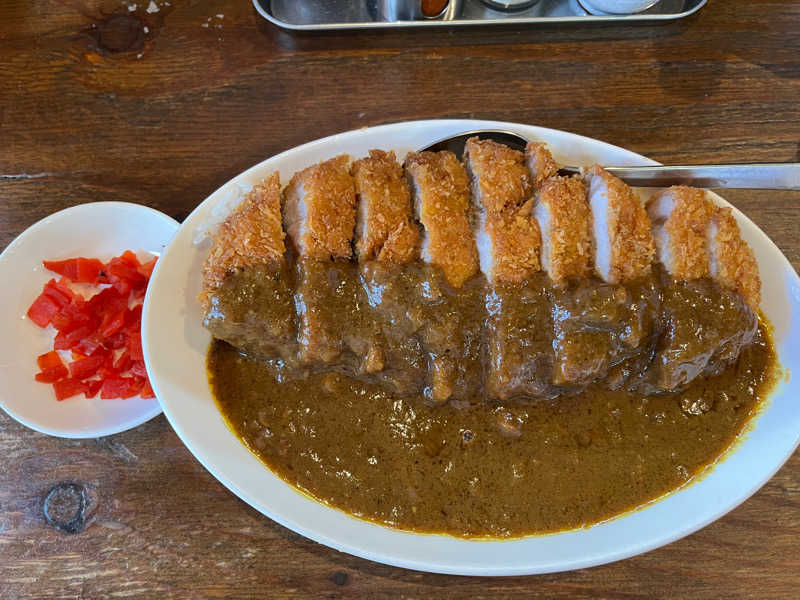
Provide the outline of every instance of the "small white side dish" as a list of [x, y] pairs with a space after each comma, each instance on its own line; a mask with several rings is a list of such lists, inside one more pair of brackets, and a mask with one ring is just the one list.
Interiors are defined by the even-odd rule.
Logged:
[[[651, 550], [692, 533], [733, 509], [761, 487], [794, 451], [800, 438], [799, 386], [797, 376], [783, 381], [738, 443], [705, 477], [643, 508], [595, 526], [556, 534], [501, 541], [482, 541], [404, 532], [360, 520], [304, 496], [270, 472], [233, 434], [218, 411], [206, 380], [206, 352], [211, 338], [201, 324], [202, 314], [196, 299], [201, 287], [201, 271], [209, 245], [194, 243], [195, 232], [207, 223], [216, 205], [278, 169], [285, 183], [297, 170], [344, 152], [356, 158], [373, 148], [392, 149], [400, 156], [446, 136], [477, 129], [502, 129], [547, 142], [558, 161], [567, 164], [647, 165], [656, 163], [627, 150], [570, 133], [519, 124], [468, 120], [436, 120], [399, 123], [344, 133], [305, 144], [268, 159], [241, 174], [213, 193], [190, 215], [163, 254], [152, 277], [143, 315], [143, 349], [153, 387], [173, 428], [197, 459], [237, 496], [277, 522], [305, 536], [336, 549], [376, 561], [424, 571], [472, 575], [522, 575], [576, 569], [611, 562]], [[753, 247], [763, 276], [763, 310], [775, 327], [775, 340], [781, 363], [792, 374], [800, 369], [800, 279], [780, 251], [751, 221], [733, 209], [745, 239]]]
[[80, 256], [95, 257], [105, 261], [129, 249], [159, 255], [178, 228], [178, 223], [172, 218], [146, 206], [119, 202], [99, 202], [74, 206], [50, 215], [30, 227], [16, 238], [0, 256], [0, 279], [4, 290], [0, 298], [0, 314], [5, 315], [0, 325], [0, 405], [10, 416], [30, 428], [49, 435], [70, 438], [90, 438], [115, 434], [139, 425], [159, 414], [161, 410], [157, 400], [137, 397], [121, 400], [85, 399], [82, 394], [61, 402], [56, 400], [52, 386], [36, 382], [33, 378], [38, 370], [35, 357], [51, 350], [55, 333], [51, 326], [42, 330], [25, 316], [28, 308], [48, 280], [58, 276], [46, 270], [42, 264], [42, 260], [57, 260]]

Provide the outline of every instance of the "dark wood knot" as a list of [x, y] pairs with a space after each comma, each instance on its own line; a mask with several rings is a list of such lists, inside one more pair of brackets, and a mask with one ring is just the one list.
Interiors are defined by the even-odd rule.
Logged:
[[96, 40], [99, 47], [104, 50], [111, 52], [137, 51], [143, 48], [145, 36], [145, 23], [135, 15], [125, 14], [115, 14], [97, 24], [96, 30]]
[[44, 498], [43, 509], [46, 522], [51, 526], [60, 531], [69, 534], [77, 534], [85, 528], [87, 497], [85, 486], [73, 483], [61, 483], [52, 488]]
[[343, 571], [338, 571], [333, 573], [330, 577], [330, 579], [335, 585], [342, 586], [346, 585], [348, 583], [349, 577], [347, 573]]

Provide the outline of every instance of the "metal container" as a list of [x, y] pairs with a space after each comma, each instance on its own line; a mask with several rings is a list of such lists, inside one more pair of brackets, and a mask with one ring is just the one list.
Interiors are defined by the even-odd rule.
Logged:
[[483, 3], [490, 8], [505, 12], [513, 12], [529, 8], [538, 3], [541, 0], [482, 0]]
[[622, 15], [639, 13], [649, 9], [655, 5], [661, 0], [578, 0], [582, 7], [588, 12], [595, 15]]
[[[446, 11], [436, 18], [401, 18], [390, 5], [389, 0], [253, 0], [255, 8], [265, 19], [282, 28], [290, 30], [321, 31], [333, 30], [435, 27], [455, 27], [489, 25], [557, 25], [628, 24], [665, 22], [684, 18], [698, 11], [706, 4], [707, 0], [662, 0], [653, 8], [637, 14], [599, 16], [590, 14], [575, 0], [541, 0], [532, 6], [512, 12], [497, 10], [489, 7], [481, 0], [451, 0]], [[490, 0], [495, 3], [510, 5], [515, 0]], [[387, 18], [387, 14], [399, 16], [393, 19]]]
[[462, 0], [449, 0], [439, 13], [431, 15], [423, 13], [423, 0], [367, 0], [368, 7], [374, 4], [376, 6], [370, 11], [386, 21], [391, 22], [421, 20], [433, 19], [450, 20], [456, 19], [460, 16], [462, 4]]

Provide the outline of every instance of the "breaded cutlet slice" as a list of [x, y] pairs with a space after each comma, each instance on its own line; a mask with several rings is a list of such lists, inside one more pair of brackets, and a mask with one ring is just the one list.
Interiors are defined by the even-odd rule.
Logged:
[[588, 275], [591, 267], [592, 251], [592, 218], [583, 183], [579, 178], [555, 176], [544, 182], [537, 195], [537, 203], [533, 211], [541, 232], [541, 259], [542, 267], [548, 274], [554, 283], [559, 284], [571, 277], [583, 277]]
[[499, 214], [509, 208], [517, 207], [532, 197], [530, 176], [524, 162], [524, 154], [491, 140], [481, 140], [474, 136], [466, 141], [464, 157], [468, 172], [472, 175], [473, 187], [473, 201], [489, 215]]
[[356, 218], [356, 204], [354, 184], [349, 171], [349, 156], [341, 155], [307, 168], [294, 175], [285, 191], [284, 226], [299, 256], [319, 260], [349, 259], [352, 254], [351, 242]]
[[534, 190], [538, 190], [546, 180], [556, 175], [558, 171], [558, 166], [545, 143], [532, 141], [526, 145], [525, 156], [526, 162], [531, 178], [531, 185]]
[[[539, 251], [541, 242], [539, 225], [532, 216], [533, 198], [516, 208], [510, 209], [500, 215], [487, 218], [484, 224], [478, 224], [476, 239], [480, 249], [481, 268], [490, 282], [520, 283], [532, 274], [541, 270]], [[489, 251], [483, 250], [488, 247]]]
[[691, 280], [709, 276], [710, 261], [708, 243], [708, 229], [715, 207], [706, 196], [704, 190], [682, 186], [673, 186], [650, 199], [647, 205], [647, 211], [652, 221], [658, 256], [659, 260], [670, 274], [678, 280]]
[[656, 244], [651, 227], [651, 222], [641, 200], [628, 185], [599, 166], [595, 165], [584, 171], [584, 177], [588, 190], [589, 203], [592, 215], [595, 256], [594, 268], [599, 277], [609, 283], [624, 283], [649, 273], [656, 251]]
[[337, 300], [336, 285], [341, 280], [339, 276], [340, 270], [347, 266], [346, 263], [306, 259], [300, 259], [296, 265], [297, 279], [294, 298], [296, 312], [298, 319], [298, 331], [299, 357], [302, 363], [307, 364], [319, 363], [328, 364], [335, 363], [340, 357], [344, 349], [344, 341], [338, 331], [336, 317], [328, 308]]
[[285, 262], [285, 236], [281, 222], [281, 195], [280, 176], [276, 171], [254, 187], [220, 226], [213, 238], [211, 247], [203, 268], [201, 302], [207, 310], [210, 294], [220, 287], [227, 276], [238, 269], [250, 266], [266, 265], [278, 271]]
[[357, 197], [356, 252], [359, 261], [375, 260], [405, 265], [417, 258], [419, 253], [419, 230], [411, 220], [411, 195], [402, 167], [396, 160], [394, 152], [387, 153], [380, 150], [370, 150], [369, 157], [360, 159], [353, 164], [352, 169]]
[[477, 250], [470, 226], [468, 214], [469, 208], [469, 181], [464, 168], [452, 152], [435, 152], [409, 153], [405, 160], [406, 173], [409, 178], [416, 216], [424, 228], [421, 255], [424, 261], [440, 267], [450, 285], [458, 289], [478, 271]]
[[753, 311], [757, 313], [761, 297], [761, 282], [758, 268], [753, 251], [741, 237], [739, 228], [731, 209], [727, 207], [716, 207], [709, 222], [708, 232], [709, 264], [710, 275], [723, 286], [740, 294]]
[[519, 283], [527, 278], [530, 274], [539, 270], [539, 249], [540, 239], [538, 227], [531, 215], [531, 191], [530, 178], [522, 153], [490, 140], [470, 138], [465, 145], [465, 162], [471, 181], [473, 213], [473, 229], [479, 257], [480, 268], [490, 283], [499, 282]]
[[350, 172], [348, 155], [341, 155], [296, 173], [284, 193], [284, 225], [299, 258], [295, 294], [295, 302], [298, 319], [299, 358], [304, 363], [333, 363], [339, 358], [344, 348], [343, 342], [337, 331], [335, 317], [325, 310], [335, 296], [335, 283], [329, 273], [339, 269], [340, 265], [333, 261], [348, 261], [352, 255], [352, 240], [356, 216], [355, 187]]

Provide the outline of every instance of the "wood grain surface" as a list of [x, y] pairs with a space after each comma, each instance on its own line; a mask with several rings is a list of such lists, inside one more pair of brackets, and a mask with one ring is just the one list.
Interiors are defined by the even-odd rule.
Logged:
[[[713, 0], [693, 18], [667, 25], [626, 27], [509, 28], [312, 35], [284, 33], [260, 19], [248, 0], [154, 0], [159, 12], [146, 12], [148, 1], [94, 0], [0, 0], [0, 249], [31, 224], [58, 209], [88, 201], [119, 200], [143, 203], [181, 220], [210, 192], [246, 167], [287, 148], [335, 132], [406, 119], [468, 117], [513, 120], [572, 131], [621, 145], [664, 162], [800, 161], [800, 5], [793, 0]], [[648, 554], [597, 568], [536, 577], [466, 578], [411, 572], [334, 552], [284, 529], [245, 505], [208, 474], [184, 447], [162, 416], [122, 435], [74, 442], [37, 435], [0, 413], [0, 598], [260, 598], [264, 597], [469, 598], [524, 596], [554, 598], [797, 598], [800, 580], [800, 457], [796, 454], [758, 493], [733, 512], [695, 534]], [[737, 191], [725, 194], [773, 239], [797, 269], [800, 264], [800, 192]]]

